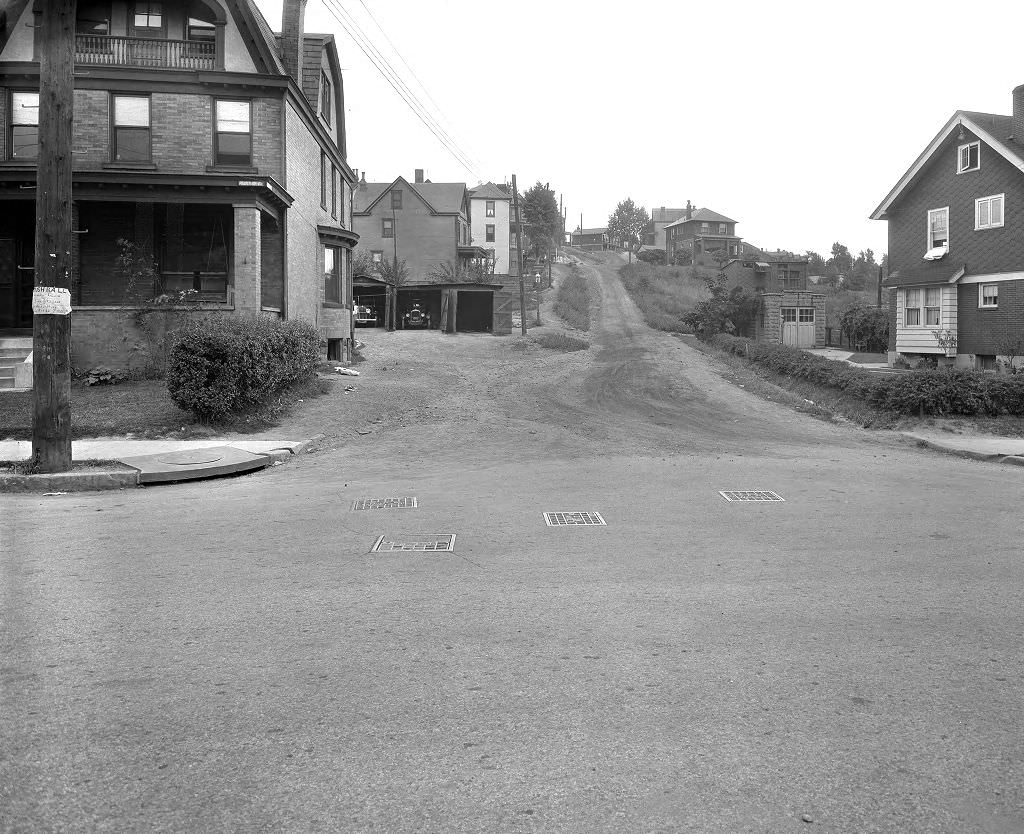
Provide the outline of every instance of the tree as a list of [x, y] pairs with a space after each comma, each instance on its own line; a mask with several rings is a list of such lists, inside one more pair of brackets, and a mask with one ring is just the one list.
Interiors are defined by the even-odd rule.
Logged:
[[394, 331], [397, 317], [397, 297], [399, 288], [406, 282], [409, 272], [404, 259], [400, 260], [395, 258], [391, 261], [383, 259], [376, 265], [378, 273], [387, 286], [386, 293], [385, 318], [385, 326], [388, 331]]
[[710, 341], [713, 336], [719, 333], [749, 333], [753, 327], [761, 308], [761, 301], [758, 297], [750, 295], [739, 285], [727, 290], [728, 280], [726, 274], [720, 273], [715, 279], [708, 275], [704, 279], [709, 297], [697, 303], [693, 310], [682, 316], [682, 320], [703, 341]]
[[853, 264], [853, 259], [847, 247], [836, 241], [832, 246], [831, 253], [832, 257], [827, 262], [826, 266], [834, 268], [836, 274], [846, 276], [850, 274]]
[[538, 181], [537, 183], [523, 194], [520, 201], [524, 222], [528, 225], [535, 256], [552, 251], [563, 240], [562, 227], [562, 220], [554, 192]]
[[351, 267], [351, 274], [353, 277], [360, 276], [371, 276], [377, 272], [377, 265], [373, 260], [372, 254], [363, 247], [358, 247], [353, 251]]
[[429, 280], [436, 283], [486, 283], [493, 273], [493, 260], [490, 267], [484, 262], [474, 261], [466, 265], [457, 265], [451, 261], [437, 264], [428, 271]]
[[818, 253], [811, 250], [806, 250], [805, 255], [808, 261], [808, 274], [822, 276], [826, 274], [826, 264], [824, 259]]
[[621, 240], [628, 250], [630, 263], [634, 247], [638, 247], [643, 239], [646, 228], [650, 220], [648, 213], [644, 208], [636, 205], [630, 197], [619, 202], [614, 212], [609, 216], [607, 232], [611, 241]]

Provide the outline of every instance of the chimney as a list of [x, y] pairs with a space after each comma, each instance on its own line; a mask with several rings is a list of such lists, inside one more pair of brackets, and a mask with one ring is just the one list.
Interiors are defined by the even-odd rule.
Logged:
[[419, 184], [424, 183], [424, 169], [415, 169], [414, 183]]
[[1014, 140], [1020, 144], [1024, 144], [1024, 83], [1013, 90], [1012, 130]]
[[302, 86], [301, 70], [302, 48], [305, 8], [308, 0], [284, 0], [283, 7], [282, 36], [282, 58], [286, 73], [293, 78], [300, 87]]
[[687, 220], [692, 219], [692, 208], [691, 201], [687, 200], [686, 210], [686, 214], [685, 216]]

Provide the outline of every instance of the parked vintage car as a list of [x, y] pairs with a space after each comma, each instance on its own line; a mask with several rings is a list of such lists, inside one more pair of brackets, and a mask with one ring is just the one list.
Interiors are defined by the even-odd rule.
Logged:
[[430, 316], [422, 308], [419, 302], [414, 302], [408, 311], [406, 311], [403, 317], [403, 326], [407, 328], [420, 328], [429, 329], [430, 325]]
[[378, 322], [376, 313], [373, 307], [358, 305], [355, 308], [355, 324], [358, 326], [377, 326]]

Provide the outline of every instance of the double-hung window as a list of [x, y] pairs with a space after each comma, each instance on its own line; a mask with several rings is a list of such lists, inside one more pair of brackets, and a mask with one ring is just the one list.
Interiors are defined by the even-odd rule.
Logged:
[[402, 190], [391, 190], [391, 208], [399, 210], [402, 209], [403, 201], [403, 194]]
[[489, 218], [495, 217], [495, 201], [485, 201], [485, 216]]
[[924, 324], [927, 326], [938, 326], [940, 323], [941, 301], [941, 287], [924, 288]]
[[382, 218], [382, 238], [394, 238], [394, 219], [385, 217], [386, 218]]
[[984, 308], [998, 308], [998, 284], [994, 283], [990, 284], [979, 284], [979, 307]]
[[151, 158], [151, 138], [150, 97], [144, 96], [113, 95], [112, 99], [113, 107], [113, 124], [112, 161], [117, 162], [149, 162]]
[[1003, 227], [1003, 213], [1004, 195], [1000, 194], [977, 199], [975, 203], [975, 230]]
[[495, 242], [495, 224], [485, 224], [485, 232], [486, 242]]
[[719, 234], [723, 236], [727, 235], [727, 225], [725, 224], [719, 224], [718, 228], [719, 230]]
[[338, 184], [338, 172], [336, 167], [332, 161], [331, 166], [331, 214], [332, 218], [337, 218], [338, 196], [338, 192], [337, 188]]
[[949, 251], [949, 233], [948, 229], [949, 209], [946, 207], [928, 211], [927, 230], [927, 250], [923, 258], [930, 260], [936, 260], [942, 257]]
[[339, 247], [323, 245], [324, 255], [324, 302], [342, 304], [342, 284], [341, 251]]
[[905, 326], [920, 326], [921, 322], [921, 289], [906, 289], [905, 294], [904, 321]]
[[217, 99], [215, 103], [215, 164], [231, 166], [250, 166], [252, 162], [251, 102], [245, 101]]
[[39, 121], [39, 94], [35, 92], [25, 92], [13, 91], [11, 95], [10, 144], [10, 158], [15, 159], [34, 159], [38, 157]]
[[328, 191], [327, 180], [327, 159], [326, 154], [322, 149], [320, 162], [321, 186], [320, 192], [321, 200], [321, 206], [325, 211], [327, 208], [327, 195]]
[[958, 154], [957, 173], [978, 170], [980, 166], [980, 142], [976, 141], [969, 143], [958, 146]]

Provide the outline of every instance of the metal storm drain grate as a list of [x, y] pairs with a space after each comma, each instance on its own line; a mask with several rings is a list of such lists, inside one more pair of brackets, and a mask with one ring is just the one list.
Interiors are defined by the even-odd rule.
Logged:
[[606, 526], [606, 522], [600, 514], [596, 512], [545, 512], [544, 516], [547, 526], [568, 526], [579, 525]]
[[351, 508], [353, 511], [362, 510], [386, 509], [414, 508], [418, 507], [418, 502], [416, 497], [402, 497], [400, 498], [362, 498], [354, 501]]
[[395, 540], [383, 535], [378, 538], [372, 548], [370, 552], [453, 552], [456, 534], [429, 534], [414, 536], [404, 540]]
[[773, 491], [755, 490], [742, 490], [738, 491], [720, 491], [720, 495], [728, 501], [762, 502], [777, 501], [782, 501], [786, 500]]

